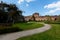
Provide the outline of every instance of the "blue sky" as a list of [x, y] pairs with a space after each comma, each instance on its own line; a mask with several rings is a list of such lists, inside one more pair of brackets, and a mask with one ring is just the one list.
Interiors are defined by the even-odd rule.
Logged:
[[[60, 0], [2, 0], [4, 2], [10, 4], [11, 3], [12, 4], [16, 4], [19, 9], [23, 11], [24, 11], [23, 14], [24, 16], [28, 16], [34, 14], [32, 13], [38, 12], [41, 16], [48, 15], [60, 15]], [[1, 0], [0, 0], [0, 1], [1, 1]]]

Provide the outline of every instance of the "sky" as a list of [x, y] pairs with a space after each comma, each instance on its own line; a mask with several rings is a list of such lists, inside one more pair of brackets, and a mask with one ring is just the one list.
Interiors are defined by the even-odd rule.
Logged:
[[[22, 13], [24, 16], [28, 16], [31, 15], [36, 12], [40, 14], [40, 16], [51, 15], [60, 15], [60, 0], [2, 0], [4, 2], [8, 4], [16, 4], [20, 11], [21, 10], [24, 12]], [[2, 1], [0, 0], [0, 2]]]

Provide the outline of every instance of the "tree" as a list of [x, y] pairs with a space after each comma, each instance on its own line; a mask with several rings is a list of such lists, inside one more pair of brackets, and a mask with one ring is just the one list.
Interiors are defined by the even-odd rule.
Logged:
[[[19, 18], [21, 21], [21, 18], [22, 18], [23, 21], [23, 18], [20, 16], [22, 16], [22, 11], [21, 10], [17, 10], [19, 9], [15, 6], [17, 5], [13, 5], [11, 3], [8, 9], [9, 13], [9, 16], [14, 23], [15, 20], [15, 22], [19, 20]], [[21, 17], [20, 19], [19, 16], [20, 17]], [[10, 19], [9, 18], [9, 20], [10, 20]]]
[[18, 21], [22, 21], [20, 20], [24, 21], [24, 16], [22, 14], [23, 11], [19, 10], [16, 6], [15, 4], [8, 4], [1, 2], [0, 5], [0, 23], [14, 23]]

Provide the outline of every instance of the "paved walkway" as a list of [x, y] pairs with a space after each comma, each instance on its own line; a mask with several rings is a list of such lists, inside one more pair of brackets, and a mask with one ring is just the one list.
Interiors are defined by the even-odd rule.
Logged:
[[35, 29], [24, 31], [13, 33], [8, 34], [0, 35], [0, 40], [16, 40], [17, 38], [27, 36], [32, 35], [37, 33], [41, 33], [46, 31], [50, 29], [52, 27], [50, 25], [46, 24], [44, 24], [45, 26]]

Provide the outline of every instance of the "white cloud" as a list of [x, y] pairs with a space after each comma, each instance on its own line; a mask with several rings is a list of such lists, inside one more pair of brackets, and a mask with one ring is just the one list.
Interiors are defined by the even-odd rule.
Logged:
[[18, 3], [21, 4], [25, 2], [27, 2], [26, 5], [28, 8], [29, 4], [27, 4], [36, 0], [18, 0]]
[[20, 4], [25, 1], [23, 0], [18, 0], [18, 3]]
[[44, 6], [44, 8], [48, 9], [52, 9], [47, 12], [44, 13], [46, 14], [50, 14], [48, 15], [52, 14], [50, 15], [57, 13], [55, 12], [60, 11], [60, 1], [57, 1], [57, 2], [49, 4]]
[[43, 6], [45, 7], [43, 8], [55, 8], [59, 7], [60, 9], [60, 1], [56, 2]]
[[45, 12], [45, 15], [53, 15], [54, 14], [55, 15], [57, 11], [57, 15], [59, 10], [60, 12], [60, 8], [57, 8], [53, 10], [49, 10], [48, 12]]
[[29, 3], [30, 2], [36, 1], [34, 0], [24, 0]]
[[19, 5], [20, 4], [26, 1], [28, 3], [35, 1], [36, 0], [18, 0]]
[[56, 9], [48, 11], [47, 13], [54, 13], [58, 11], [60, 11], [60, 8], [56, 8]]

